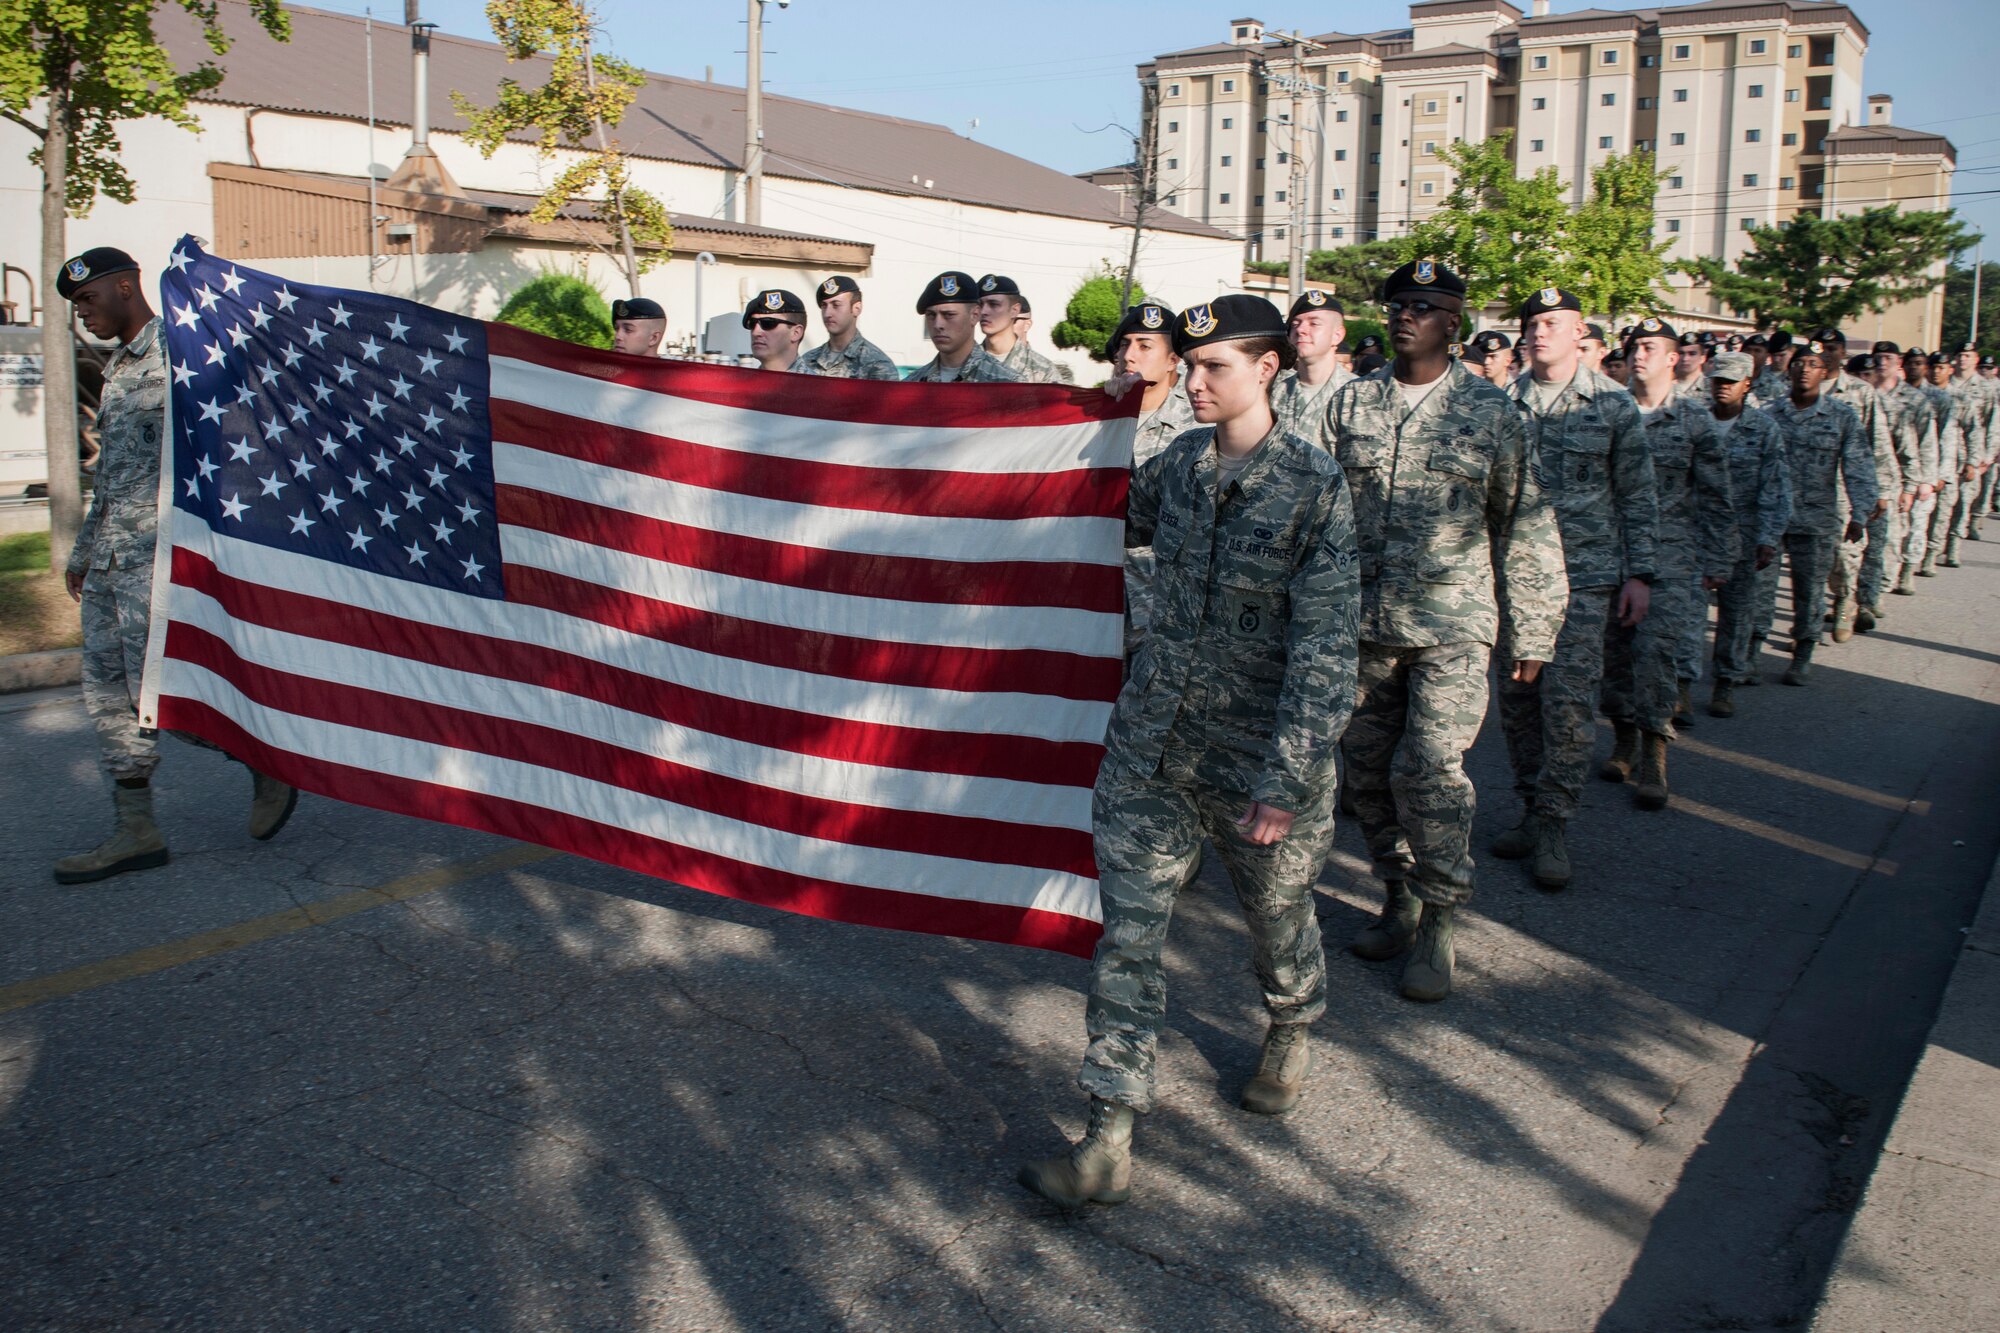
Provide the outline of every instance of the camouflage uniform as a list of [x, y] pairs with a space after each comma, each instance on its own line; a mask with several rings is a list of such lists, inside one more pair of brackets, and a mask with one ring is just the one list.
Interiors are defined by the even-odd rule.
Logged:
[[1768, 367], [1754, 379], [1746, 406], [1762, 408], [1776, 400], [1789, 397], [1790, 387], [1786, 377]]
[[1708, 377], [1705, 371], [1692, 382], [1684, 382], [1676, 379], [1673, 386], [1673, 393], [1695, 403], [1704, 410], [1708, 410], [1712, 405], [1712, 396]]
[[[1140, 419], [1134, 441], [1133, 466], [1135, 470], [1163, 452], [1181, 433], [1195, 426], [1192, 409], [1183, 386], [1177, 382], [1159, 408]], [[1150, 546], [1128, 548], [1125, 559], [1126, 615], [1126, 652], [1129, 659], [1150, 623], [1150, 588], [1155, 566], [1154, 552]]]
[[[1158, 560], [1152, 623], [1114, 711], [1093, 800], [1093, 829], [1105, 928], [1095, 955], [1086, 1019], [1089, 1041], [1079, 1081], [1090, 1094], [1143, 1111], [1152, 1105], [1154, 1053], [1166, 998], [1161, 955], [1174, 902], [1207, 836], [1231, 876], [1251, 934], [1254, 965], [1274, 1024], [1309, 1023], [1325, 1010], [1325, 966], [1312, 890], [1333, 834], [1334, 748], [1354, 704], [1358, 577], [1352, 504], [1343, 477], [1328, 455], [1276, 427], [1220, 498], [1213, 428], [1191, 429], [1134, 473], [1127, 519], [1127, 545], [1152, 545]], [[1238, 823], [1256, 801], [1296, 815], [1290, 835], [1267, 847], [1250, 844]]]
[[[1946, 390], [1957, 398], [1965, 456], [1962, 468], [1990, 464], [2000, 449], [2000, 423], [1996, 423], [1997, 395], [1994, 382], [1975, 376], [1956, 376]], [[1976, 537], [1982, 510], [1990, 499], [1995, 469], [1989, 466], [1987, 471], [1967, 481], [1961, 477], [1952, 513], [1949, 535], [1951, 541]]]
[[1889, 413], [1875, 387], [1844, 370], [1821, 390], [1853, 408], [1862, 423], [1863, 438], [1871, 450], [1874, 464], [1877, 497], [1888, 502], [1883, 514], [1872, 516], [1866, 512], [1852, 516], [1867, 525], [1861, 542], [1838, 542], [1832, 589], [1836, 605], [1849, 600], [1862, 605], [1877, 605], [1882, 587], [1885, 553], [1901, 547], [1903, 516], [1898, 503], [1904, 488], [1901, 444], [1893, 436]]
[[1900, 572], [1900, 565], [1916, 566], [1922, 559], [1931, 517], [1935, 508], [1935, 488], [1938, 482], [1940, 441], [1937, 403], [1930, 388], [1904, 380], [1886, 397], [1895, 438], [1913, 442], [1914, 452], [1905, 465], [1905, 494], [1910, 494], [1927, 485], [1934, 489], [1929, 498], [1913, 493], [1911, 507], [1903, 516], [1903, 541], [1893, 554], [1891, 574]]
[[1532, 375], [1519, 376], [1507, 390], [1518, 405], [1537, 480], [1557, 512], [1567, 573], [1568, 605], [1551, 661], [1533, 683], [1510, 680], [1511, 648], [1503, 648], [1498, 691], [1500, 717], [1518, 793], [1531, 814], [1567, 821], [1580, 803], [1583, 781], [1595, 740], [1594, 705], [1602, 674], [1605, 627], [1620, 584], [1628, 577], [1653, 578], [1658, 504], [1653, 468], [1634, 400], [1614, 380], [1583, 366], [1543, 415], [1531, 404]]
[[[1074, 377], [1068, 368], [1033, 350], [1025, 339], [1017, 338], [1006, 355], [995, 359], [1012, 372], [1019, 381], [1029, 383], [1073, 383]], [[982, 344], [981, 351], [989, 357], [993, 355]]]
[[1361, 657], [1355, 714], [1343, 744], [1352, 798], [1379, 874], [1386, 880], [1407, 879], [1410, 892], [1427, 904], [1453, 907], [1469, 898], [1474, 885], [1469, 840], [1476, 800], [1462, 763], [1486, 712], [1488, 657], [1501, 634], [1517, 659], [1549, 661], [1568, 594], [1557, 516], [1529, 465], [1518, 412], [1504, 393], [1455, 361], [1413, 412], [1387, 369], [1343, 386], [1328, 409], [1334, 452], [1353, 492], [1363, 578]]
[[1270, 390], [1270, 402], [1273, 412], [1282, 427], [1323, 448], [1330, 448], [1327, 430], [1327, 410], [1333, 395], [1345, 384], [1355, 378], [1351, 371], [1336, 366], [1334, 374], [1316, 389], [1307, 388], [1299, 380], [1295, 370], [1282, 371], [1274, 378]]
[[938, 357], [904, 377], [906, 382], [1004, 383], [1019, 382], [1019, 377], [1002, 363], [978, 347], [974, 347], [965, 362], [955, 371], [946, 370]]
[[1780, 553], [1791, 514], [1792, 502], [1783, 435], [1773, 417], [1758, 409], [1746, 407], [1724, 436], [1732, 503], [1740, 540], [1739, 556], [1727, 583], [1719, 590], [1713, 661], [1717, 683], [1739, 684], [1751, 677], [1754, 651], [1753, 632], [1762, 572], [1756, 566], [1756, 549], [1763, 546]]
[[1707, 604], [1699, 582], [1703, 576], [1726, 580], [1736, 565], [1739, 541], [1730, 493], [1728, 464], [1704, 399], [1675, 392], [1644, 423], [1646, 445], [1652, 459], [1659, 500], [1657, 568], [1647, 616], [1636, 628], [1611, 621], [1606, 628], [1606, 664], [1602, 696], [1605, 714], [1615, 722], [1635, 724], [1644, 732], [1668, 737], [1691, 632], [1699, 635]]
[[1792, 513], [1785, 537], [1786, 559], [1790, 566], [1794, 609], [1792, 635], [1795, 645], [1817, 644], [1820, 636], [1831, 565], [1842, 536], [1843, 513], [1868, 514], [1877, 502], [1875, 463], [1858, 416], [1851, 407], [1825, 392], [1810, 407], [1798, 408], [1787, 398], [1767, 409], [1783, 434], [1792, 495]]
[[1960, 485], [1960, 473], [1967, 457], [1966, 419], [1961, 410], [1961, 400], [1947, 389], [1932, 386], [1927, 388], [1934, 414], [1938, 447], [1936, 492], [1929, 503], [1922, 544], [1914, 556], [1915, 561], [1926, 571], [1948, 550]]
[[802, 354], [789, 369], [794, 373], [836, 378], [893, 381], [900, 379], [900, 373], [892, 360], [875, 345], [857, 333], [844, 350], [836, 350], [829, 341]]
[[98, 736], [102, 770], [113, 779], [149, 779], [158, 764], [157, 731], [139, 726], [138, 706], [149, 619], [160, 472], [168, 383], [160, 319], [156, 317], [136, 337], [115, 351], [106, 370], [97, 422], [101, 449], [91, 503], [67, 566], [68, 574], [82, 578], [82, 694]]

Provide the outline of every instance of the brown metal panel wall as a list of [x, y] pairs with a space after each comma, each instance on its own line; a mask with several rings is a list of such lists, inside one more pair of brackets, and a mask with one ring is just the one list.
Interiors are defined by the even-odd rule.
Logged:
[[[321, 189], [301, 190], [278, 184], [214, 177], [213, 192], [218, 252], [231, 258], [250, 259], [352, 256], [368, 254], [368, 204], [364, 193], [351, 198]], [[415, 246], [420, 253], [464, 253], [479, 250], [489, 230], [487, 222], [382, 202], [377, 209], [388, 225], [415, 224]], [[377, 242], [383, 253], [407, 253], [410, 242], [384, 235]]]

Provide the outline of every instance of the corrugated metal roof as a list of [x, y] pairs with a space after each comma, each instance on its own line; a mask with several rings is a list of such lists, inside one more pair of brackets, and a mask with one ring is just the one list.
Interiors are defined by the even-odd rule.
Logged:
[[[1123, 196], [957, 134], [946, 127], [766, 94], [764, 101], [766, 174], [1116, 224], [1130, 221]], [[367, 56], [362, 18], [288, 5], [293, 31], [290, 43], [274, 43], [258, 28], [244, 0], [221, 0], [220, 21], [235, 43], [226, 55], [215, 58], [203, 43], [193, 22], [175, 6], [155, 16], [161, 38], [184, 67], [213, 59], [227, 72], [223, 83], [202, 100], [356, 119], [366, 118]], [[738, 168], [744, 137], [744, 91], [737, 87], [651, 74], [617, 130], [625, 149], [636, 156], [728, 169]], [[448, 97], [452, 89], [489, 103], [502, 77], [532, 83], [544, 77], [545, 61], [509, 64], [497, 44], [440, 33], [431, 40], [431, 129], [453, 133], [464, 128]], [[375, 109], [381, 123], [406, 124], [412, 99], [406, 28], [377, 21], [374, 55]], [[1164, 230], [1224, 238], [1231, 234], [1169, 213], [1148, 224]]]

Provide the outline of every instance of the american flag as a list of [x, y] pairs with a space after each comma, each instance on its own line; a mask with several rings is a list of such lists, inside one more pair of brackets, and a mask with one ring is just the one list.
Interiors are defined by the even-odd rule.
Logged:
[[160, 280], [172, 389], [143, 721], [200, 735], [305, 791], [529, 840], [728, 896], [823, 917], [1088, 954], [1099, 930], [1089, 797], [1120, 676], [1123, 513], [1136, 403], [1058, 387], [883, 384], [636, 360], [366, 292], [308, 286], [218, 260], [184, 237]]

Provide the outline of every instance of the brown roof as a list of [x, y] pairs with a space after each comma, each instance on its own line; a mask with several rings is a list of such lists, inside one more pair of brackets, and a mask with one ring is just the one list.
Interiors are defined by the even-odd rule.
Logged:
[[[1116, 224], [1129, 220], [1125, 198], [1056, 170], [960, 136], [946, 127], [767, 94], [763, 99], [767, 175]], [[259, 29], [244, 0], [221, 0], [221, 22], [235, 43], [227, 55], [213, 58], [179, 7], [165, 7], [156, 19], [162, 40], [185, 67], [212, 58], [227, 71], [223, 83], [202, 100], [359, 120], [367, 116], [367, 56], [361, 18], [291, 5], [292, 41], [274, 43]], [[726, 169], [738, 169], [745, 135], [744, 91], [740, 88], [650, 73], [617, 131], [624, 148], [634, 156]], [[508, 64], [500, 47], [490, 42], [437, 33], [431, 47], [432, 130], [457, 133], [465, 128], [448, 96], [454, 89], [487, 104], [504, 76], [532, 84], [544, 77], [545, 61]], [[406, 28], [378, 21], [374, 53], [375, 107], [381, 123], [405, 125], [412, 100]], [[1162, 213], [1150, 224], [1162, 230], [1222, 238], [1231, 234], [1196, 221]]]
[[1512, 19], [1519, 19], [1522, 11], [1506, 0], [1415, 0], [1410, 6], [1411, 19], [1493, 13], [1498, 12]]
[[1663, 8], [1658, 11], [1659, 25], [1662, 29], [1719, 22], [1782, 18], [1794, 23], [1845, 22], [1864, 43], [1869, 39], [1868, 29], [1848, 6], [1821, 0], [1700, 0], [1699, 3]]
[[1389, 70], [1418, 70], [1438, 68], [1448, 68], [1491, 63], [1494, 59], [1492, 51], [1455, 43], [1407, 51], [1384, 57], [1385, 74]]
[[1955, 148], [1945, 136], [1926, 131], [1891, 125], [1854, 126], [1849, 124], [1824, 136], [1829, 156], [1879, 154], [1906, 156], [1938, 155], [1955, 164]]

